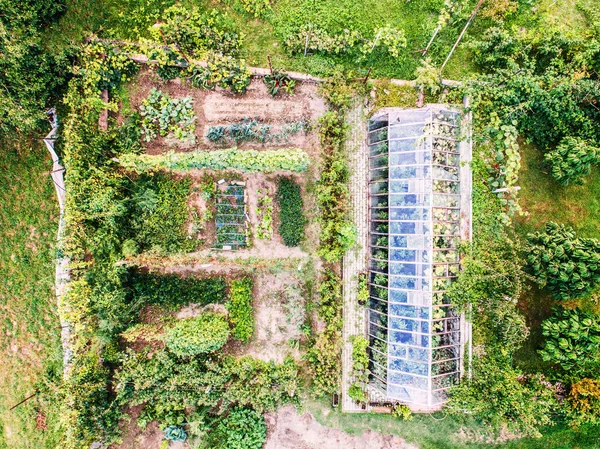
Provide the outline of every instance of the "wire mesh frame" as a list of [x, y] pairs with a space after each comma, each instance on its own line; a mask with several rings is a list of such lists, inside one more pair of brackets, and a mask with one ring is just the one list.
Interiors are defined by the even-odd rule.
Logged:
[[[370, 214], [373, 218], [372, 222], [388, 223], [386, 232], [370, 232], [371, 235], [379, 235], [388, 237], [387, 247], [382, 247], [378, 245], [369, 245], [369, 252], [371, 261], [381, 261], [387, 264], [385, 272], [374, 271], [377, 273], [386, 276], [388, 286], [386, 286], [370, 283], [372, 287], [385, 289], [389, 294], [390, 264], [398, 262], [390, 259], [390, 253], [391, 247], [389, 238], [394, 234], [390, 233], [390, 223], [397, 222], [410, 222], [427, 224], [428, 226], [425, 233], [419, 237], [431, 236], [431, 248], [428, 249], [448, 251], [455, 249], [446, 247], [438, 248], [432, 248], [435, 244], [435, 239], [439, 237], [445, 237], [453, 238], [458, 237], [458, 226], [459, 222], [455, 219], [451, 220], [436, 220], [433, 213], [428, 214], [427, 219], [401, 220], [392, 220], [390, 210], [392, 202], [390, 196], [399, 192], [392, 192], [391, 181], [396, 178], [390, 177], [389, 168], [396, 165], [390, 165], [374, 166], [371, 163], [369, 173], [377, 172], [381, 174], [381, 178], [370, 179], [370, 184], [381, 182], [387, 183], [387, 192], [380, 192], [378, 196], [387, 197], [387, 205], [378, 207], [376, 209], [388, 211], [388, 219], [375, 218], [377, 210], [372, 206], [371, 197], [376, 195], [370, 193]], [[429, 135], [425, 135], [426, 143], [425, 147], [432, 155], [426, 163], [412, 164], [398, 164], [397, 167], [422, 167], [427, 168], [425, 181], [432, 185], [443, 183], [452, 183], [458, 187], [455, 191], [439, 192], [443, 195], [454, 195], [456, 198], [460, 196], [460, 182], [458, 159], [452, 165], [446, 164], [440, 164], [439, 161], [434, 162], [436, 152], [446, 154], [459, 155], [460, 151], [448, 151], [444, 150], [438, 151], [434, 146], [434, 139], [439, 138], [452, 141], [455, 149], [457, 144], [457, 134], [458, 126], [453, 124], [435, 122], [432, 111], [429, 109], [429, 118], [428, 123], [419, 122], [418, 124], [423, 125], [423, 131], [438, 125], [439, 130], [444, 127], [451, 128], [453, 136], [434, 136], [431, 132]], [[452, 279], [456, 276], [449, 272], [449, 266], [458, 266], [458, 260], [454, 261], [444, 261], [433, 263], [433, 260], [428, 263], [430, 267], [429, 276], [432, 282], [432, 287], [434, 278]], [[459, 211], [460, 209], [457, 207], [458, 201], [452, 206], [445, 206], [441, 204], [434, 204], [431, 198], [438, 193], [435, 188], [430, 188], [431, 196], [429, 204], [418, 204], [410, 205], [406, 204], [393, 206], [399, 209], [406, 208], [417, 208], [423, 206], [433, 211], [433, 208]], [[386, 126], [381, 126], [371, 131], [371, 126], [369, 126], [371, 133], [377, 133], [382, 136], [387, 136], [387, 151], [388, 163], [390, 155], [395, 153], [390, 152], [391, 128], [389, 116], [387, 118], [387, 130], [383, 131]], [[438, 332], [434, 332], [433, 324], [444, 323], [457, 320], [457, 317], [445, 316], [442, 318], [433, 319], [433, 313], [429, 313], [429, 336], [442, 335]], [[435, 364], [441, 364], [444, 360], [432, 361], [433, 350], [442, 348], [439, 347], [433, 348], [433, 339], [429, 337], [428, 348], [429, 359], [427, 365], [431, 367]], [[386, 300], [387, 305], [386, 312], [388, 319], [386, 320], [387, 334], [388, 335], [386, 345], [391, 343], [390, 333], [391, 329], [389, 318], [395, 316], [390, 313], [389, 305], [389, 301]], [[458, 367], [455, 371], [440, 374], [434, 377], [429, 369], [429, 391], [434, 391], [431, 379], [436, 377], [447, 376], [452, 376], [458, 374]], [[454, 173], [449, 173], [448, 178], [434, 177], [434, 167], [447, 171], [446, 169], [453, 169]], [[387, 250], [387, 260], [374, 257], [373, 248]], [[435, 232], [434, 224], [442, 223], [442, 229], [454, 231], [449, 234], [445, 233], [441, 234]], [[385, 139], [369, 141], [369, 147], [370, 155], [373, 145], [380, 144], [385, 141]], [[444, 276], [435, 274], [434, 267], [444, 266]], [[370, 159], [382, 156], [386, 156], [386, 152], [382, 152], [378, 154], [371, 155]], [[408, 183], [416, 179], [410, 177], [397, 179], [401, 180], [406, 180]], [[406, 140], [419, 141], [415, 137], [403, 136]], [[422, 147], [412, 151], [416, 159], [416, 153], [421, 151]], [[410, 126], [414, 123], [402, 123], [401, 126], [406, 127]], [[390, 366], [390, 354], [388, 345], [388, 369]], [[371, 322], [371, 313], [369, 313], [369, 322], [379, 327], [379, 324]], [[428, 307], [433, 311], [434, 305], [431, 301]], [[429, 406], [432, 402], [431, 393], [428, 397]], [[442, 306], [449, 307], [448, 305], [435, 305], [437, 309]], [[447, 330], [449, 325], [443, 324], [443, 329]], [[413, 251], [424, 251], [427, 249], [421, 249], [416, 249]], [[378, 301], [382, 301], [381, 298], [373, 298]], [[446, 216], [451, 217], [450, 213], [445, 213]], [[387, 381], [379, 380], [385, 383], [389, 382], [389, 378]], [[385, 170], [388, 170], [387, 177], [385, 175]], [[411, 171], [405, 171], [409, 176]], [[448, 184], [452, 190], [453, 188], [452, 184]], [[414, 192], [408, 192], [405, 194], [414, 194]], [[414, 236], [414, 234], [407, 234], [407, 236]], [[402, 277], [403, 276], [395, 274], [394, 276]], [[442, 291], [436, 290], [436, 294]], [[374, 313], [382, 313], [375, 310]], [[460, 351], [454, 351], [456, 355]], [[452, 110], [447, 113], [453, 114]], [[449, 359], [450, 360], [457, 360], [457, 358]], [[407, 149], [406, 153], [411, 153]], [[415, 333], [413, 329], [410, 333]], [[453, 345], [443, 347], [453, 347]], [[375, 339], [380, 337], [373, 336]], [[429, 192], [423, 195], [429, 195]], [[370, 268], [374, 265], [370, 264]]]
[[[216, 236], [215, 248], [221, 249], [225, 246], [230, 246], [234, 249], [246, 246], [248, 229], [247, 210], [247, 194], [245, 186], [227, 184], [226, 189], [223, 193], [218, 188], [215, 197], [216, 215], [215, 213]], [[232, 214], [220, 212], [219, 209], [240, 211], [241, 213]], [[232, 198], [236, 200], [233, 205], [226, 200]], [[236, 228], [232, 230], [222, 230], [229, 227]], [[240, 218], [237, 222], [229, 220]], [[221, 237], [225, 237], [225, 241], [220, 241]], [[243, 232], [240, 232], [240, 228], [243, 228]], [[227, 236], [233, 236], [228, 239]]]

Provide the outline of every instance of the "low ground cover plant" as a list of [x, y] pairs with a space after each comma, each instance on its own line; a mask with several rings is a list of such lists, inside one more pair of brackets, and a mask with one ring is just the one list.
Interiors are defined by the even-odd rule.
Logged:
[[263, 172], [268, 173], [282, 171], [302, 172], [307, 169], [310, 161], [309, 157], [303, 150], [297, 149], [257, 150], [240, 150], [236, 148], [222, 150], [208, 151], [198, 151], [182, 153], [169, 153], [157, 156], [144, 154], [124, 154], [119, 159], [120, 163], [124, 168], [140, 172], [144, 172], [149, 170], [164, 169], [179, 171], [185, 171], [196, 168], [198, 169], [205, 168], [214, 170], [233, 169], [245, 172]]
[[192, 143], [196, 142], [194, 133], [196, 118], [193, 109], [193, 101], [191, 97], [177, 98], [173, 99], [167, 94], [160, 91], [153, 87], [148, 96], [140, 107], [142, 130], [145, 140], [148, 142], [155, 138], [159, 135], [163, 137], [171, 134], [178, 140]]
[[277, 190], [276, 197], [279, 207], [279, 218], [280, 222], [278, 231], [286, 246], [298, 246], [304, 238], [304, 231], [306, 223], [306, 219], [303, 212], [303, 203], [300, 186], [291, 178], [282, 177], [277, 180]]
[[276, 69], [275, 69], [269, 74], [265, 75], [264, 80], [268, 90], [269, 94], [275, 97], [281, 91], [289, 95], [293, 95], [294, 90], [296, 82], [287, 74]]
[[244, 343], [248, 342], [254, 331], [254, 320], [252, 302], [253, 304], [253, 282], [251, 277], [238, 280], [233, 280], [230, 285], [229, 301], [225, 304], [229, 314], [229, 319], [233, 327], [232, 332], [232, 336]]

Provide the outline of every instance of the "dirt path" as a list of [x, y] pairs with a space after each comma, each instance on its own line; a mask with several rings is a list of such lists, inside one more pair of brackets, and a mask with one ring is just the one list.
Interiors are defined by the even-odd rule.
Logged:
[[310, 413], [300, 415], [294, 407], [289, 406], [280, 409], [275, 413], [267, 414], [266, 419], [269, 430], [267, 439], [264, 449], [418, 449], [417, 447], [406, 442], [400, 437], [389, 435], [384, 435], [371, 431], [367, 431], [361, 435], [351, 435], [336, 429], [326, 427], [318, 423]]

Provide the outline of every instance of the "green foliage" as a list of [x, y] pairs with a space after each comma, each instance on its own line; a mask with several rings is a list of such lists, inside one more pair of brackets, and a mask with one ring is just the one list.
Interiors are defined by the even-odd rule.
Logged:
[[542, 324], [542, 328], [545, 339], [544, 346], [540, 353], [544, 360], [560, 365], [567, 376], [578, 379], [594, 376], [600, 368], [600, 316], [592, 313], [577, 309], [570, 310], [557, 308], [551, 318], [545, 320]]
[[528, 235], [527, 257], [530, 269], [541, 287], [547, 286], [556, 299], [564, 300], [580, 297], [590, 292], [600, 281], [600, 244], [599, 240], [578, 237], [573, 229], [564, 225], [548, 222], [543, 233], [539, 232]]
[[176, 45], [183, 54], [198, 59], [205, 59], [209, 52], [217, 52], [233, 56], [237, 54], [242, 44], [242, 36], [237, 32], [233, 21], [220, 11], [214, 9], [206, 12], [193, 8], [176, 5], [167, 9], [162, 16], [162, 20], [151, 27], [150, 32], [154, 40], [161, 44], [165, 41], [171, 45]]
[[252, 304], [253, 298], [253, 283], [252, 278], [246, 278], [239, 280], [233, 280], [230, 285], [230, 295], [229, 300], [226, 304], [226, 307], [229, 312], [229, 319], [233, 326], [232, 333], [233, 337], [245, 343], [249, 341], [254, 331], [254, 321]]
[[354, 375], [358, 377], [360, 381], [364, 379], [363, 378], [368, 376], [368, 362], [369, 364], [368, 351], [369, 342], [365, 337], [359, 336], [354, 338], [352, 342], [352, 364]]
[[324, 157], [320, 180], [317, 186], [317, 199], [321, 214], [321, 226], [319, 255], [329, 262], [339, 261], [343, 256], [356, 242], [356, 231], [353, 223], [349, 217], [349, 194], [347, 185], [349, 177], [345, 154], [343, 147], [347, 127], [340, 112], [328, 112], [320, 120], [320, 133], [321, 144], [324, 150]]
[[219, 314], [211, 314], [205, 313], [197, 317], [184, 319], [165, 331], [165, 342], [168, 349], [174, 354], [180, 357], [192, 357], [198, 355], [216, 351], [223, 347], [229, 338], [230, 332], [229, 325], [225, 317]]
[[15, 133], [20, 134], [27, 134], [40, 129], [45, 117], [44, 109], [53, 105], [59, 96], [60, 91], [65, 84], [70, 73], [70, 60], [74, 52], [70, 47], [57, 52], [50, 52], [44, 45], [44, 29], [52, 25], [64, 11], [66, 7], [65, 2], [59, 1], [50, 4], [42, 1], [26, 1], [4, 0], [1, 5], [3, 13], [0, 19], [0, 81], [2, 88], [0, 92], [0, 130], [5, 137], [16, 137]]
[[545, 159], [552, 169], [552, 175], [561, 185], [578, 184], [583, 184], [582, 178], [590, 174], [592, 166], [600, 163], [600, 149], [581, 139], [570, 137], [565, 137], [556, 148], [545, 155]]
[[123, 83], [131, 80], [132, 76], [139, 70], [139, 67], [127, 54], [117, 47], [107, 44], [99, 42], [92, 42], [83, 48], [81, 58], [81, 67], [74, 67], [74, 72], [81, 75], [84, 80], [84, 95], [91, 97], [99, 96], [102, 90], [107, 90], [112, 93]]
[[187, 435], [185, 431], [182, 427], [171, 425], [164, 430], [164, 438], [169, 441], [175, 441], [173, 442], [184, 441], [187, 439]]
[[429, 58], [425, 58], [422, 62], [421, 66], [416, 69], [416, 77], [415, 82], [418, 87], [427, 91], [434, 95], [440, 92], [441, 88], [441, 74], [439, 69], [434, 66]]
[[358, 290], [357, 299], [359, 304], [364, 305], [368, 302], [370, 295], [369, 288], [369, 284], [368, 273], [359, 273], [358, 278]]
[[303, 214], [303, 202], [300, 187], [292, 178], [282, 177], [277, 180], [277, 192], [276, 197], [279, 207], [279, 218], [280, 222], [278, 231], [286, 246], [298, 246], [304, 238], [304, 231], [306, 224], [306, 219]]
[[64, 385], [65, 399], [63, 405], [62, 421], [66, 432], [63, 448], [76, 449], [90, 445], [100, 437], [107, 443], [116, 442], [119, 435], [117, 424], [121, 414], [117, 404], [113, 402], [108, 392], [109, 371], [108, 367], [104, 366], [99, 356], [92, 351], [74, 358], [70, 370], [70, 374]]
[[117, 397], [120, 404], [128, 403], [132, 405], [147, 404], [151, 413], [156, 404], [171, 405], [177, 410], [192, 409], [205, 406], [214, 408], [215, 413], [222, 413], [234, 404], [252, 408], [259, 412], [266, 410], [273, 410], [283, 404], [297, 402], [298, 378], [298, 369], [293, 360], [288, 357], [281, 365], [244, 357], [238, 358], [229, 356], [214, 358], [198, 358], [182, 359], [174, 356], [166, 351], [157, 351], [150, 357], [144, 353], [136, 353], [129, 351], [125, 356], [121, 370], [116, 373]]
[[543, 426], [549, 426], [554, 424], [552, 416], [559, 408], [554, 387], [546, 381], [542, 375], [525, 375], [511, 367], [509, 357], [488, 355], [475, 360], [472, 379], [465, 379], [451, 390], [451, 398], [446, 408], [450, 413], [462, 413], [467, 412], [476, 413], [478, 417], [484, 420], [497, 430], [506, 423], [508, 430], [519, 432], [525, 436], [541, 436], [539, 429]]
[[368, 394], [365, 392], [363, 387], [358, 383], [353, 383], [348, 389], [348, 396], [355, 401], [361, 403], [365, 403], [368, 399]]
[[270, 0], [238, 0], [243, 10], [257, 18], [265, 18], [272, 13], [272, 9], [270, 4]]
[[257, 225], [256, 235], [258, 239], [265, 240], [271, 240], [273, 233], [272, 223], [273, 221], [273, 212], [272, 197], [270, 197], [266, 191], [263, 196], [263, 192], [260, 188], [257, 192], [259, 196], [258, 201], [258, 208], [257, 213], [260, 221]]
[[293, 95], [294, 89], [296, 84], [294, 80], [290, 78], [288, 74], [282, 72], [274, 68], [270, 74], [265, 75], [264, 79], [264, 83], [266, 84], [269, 94], [275, 97], [279, 92], [281, 90], [289, 95]]
[[213, 303], [224, 303], [226, 295], [226, 283], [222, 278], [216, 277], [207, 278], [181, 277], [175, 274], [168, 274], [144, 273], [137, 271], [131, 271], [129, 278], [129, 283], [135, 302], [159, 305], [173, 310], [177, 308], [191, 303], [205, 305]]
[[413, 416], [411, 409], [406, 405], [398, 404], [393, 409], [391, 415], [403, 421], [412, 421], [414, 417]]
[[244, 94], [251, 81], [251, 72], [246, 66], [244, 60], [238, 60], [230, 56], [225, 56], [220, 54], [210, 53], [207, 59], [207, 66], [193, 65], [188, 69], [190, 82], [192, 86], [197, 88], [212, 89], [218, 86], [237, 94]]
[[233, 169], [245, 172], [270, 172], [283, 171], [304, 172], [309, 166], [309, 157], [305, 152], [299, 149], [257, 150], [239, 150], [235, 148], [207, 152], [203, 150], [183, 153], [169, 153], [157, 156], [145, 155], [125, 154], [120, 157], [120, 164], [127, 169], [139, 172], [155, 169], [166, 169], [180, 171], [205, 168], [213, 170]]
[[239, 407], [235, 407], [230, 410], [228, 414], [219, 421], [214, 430], [209, 433], [207, 441], [210, 448], [219, 449], [226, 449], [230, 448], [243, 449], [262, 449], [266, 438], [267, 429], [264, 418], [261, 414], [251, 409]]
[[326, 323], [326, 329], [318, 335], [312, 347], [308, 349], [305, 357], [308, 363], [308, 372], [313, 382], [313, 390], [317, 396], [339, 392], [341, 380], [341, 367], [342, 327], [342, 298], [341, 279], [339, 275], [330, 269], [326, 269], [322, 274], [319, 299], [317, 303], [318, 317]]
[[306, 133], [310, 128], [310, 124], [304, 121], [295, 122], [289, 123], [283, 126], [281, 131], [277, 133], [272, 132], [272, 127], [269, 125], [261, 124], [256, 120], [245, 119], [240, 122], [232, 123], [226, 126], [221, 125], [213, 126], [209, 126], [206, 137], [212, 142], [230, 141], [238, 144], [241, 142], [259, 142], [263, 144], [267, 142], [274, 142], [288, 141], [290, 136], [302, 131]]
[[152, 140], [158, 135], [163, 136], [167, 136], [172, 133], [176, 139], [183, 141], [194, 143], [195, 141], [194, 131], [196, 118], [194, 114], [192, 97], [188, 97], [172, 99], [168, 95], [159, 90], [152, 88], [147, 99], [145, 99], [140, 107], [142, 120], [141, 124], [143, 133], [146, 141]]

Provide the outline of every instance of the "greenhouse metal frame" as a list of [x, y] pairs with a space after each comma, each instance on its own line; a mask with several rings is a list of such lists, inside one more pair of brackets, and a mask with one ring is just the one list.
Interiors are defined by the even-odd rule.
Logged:
[[[431, 410], [439, 408], [447, 398], [447, 389], [455, 384], [461, 375], [465, 325], [463, 317], [454, 312], [445, 291], [459, 272], [459, 239], [471, 233], [465, 230], [465, 213], [470, 214], [470, 167], [464, 164], [465, 159], [470, 159], [470, 145], [464, 145], [463, 118], [461, 112], [443, 105], [428, 105], [418, 109], [385, 109], [372, 117], [368, 125], [369, 167], [369, 269], [370, 295], [367, 324], [370, 344], [370, 376], [369, 389], [387, 400], [409, 403], [414, 409]], [[461, 177], [468, 180], [461, 191]]]
[[246, 196], [245, 185], [228, 183], [224, 192], [218, 188], [215, 197], [216, 215], [215, 213], [216, 235], [217, 239], [215, 247], [221, 249], [229, 247], [234, 250], [246, 246], [248, 225], [246, 207]]

